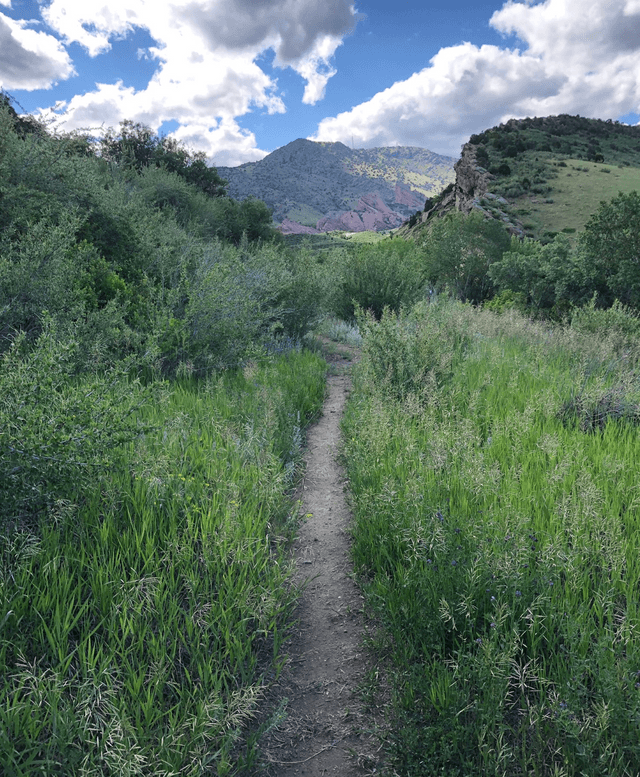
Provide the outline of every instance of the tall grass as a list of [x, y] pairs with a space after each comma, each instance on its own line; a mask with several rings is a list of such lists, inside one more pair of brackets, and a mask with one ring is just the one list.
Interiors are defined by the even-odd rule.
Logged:
[[[139, 434], [111, 452], [108, 472], [96, 471], [94, 486], [58, 493], [50, 511], [24, 522], [17, 514], [0, 529], [0, 771], [8, 777], [43, 775], [231, 775], [251, 766], [253, 749], [239, 747], [244, 724], [252, 715], [264, 684], [281, 666], [280, 648], [294, 594], [283, 549], [294, 524], [289, 494], [298, 462], [304, 424], [320, 408], [324, 391], [324, 362], [314, 354], [296, 352], [203, 381], [156, 387], [152, 401], [138, 407]], [[129, 393], [143, 392], [132, 382]]]
[[[383, 625], [381, 640], [392, 659], [393, 731], [390, 746], [393, 768], [401, 775], [636, 775], [640, 764], [640, 657], [638, 597], [640, 589], [639, 445], [635, 423], [640, 394], [635, 354], [614, 357], [610, 342], [569, 329], [548, 329], [513, 315], [498, 317], [466, 307], [439, 304], [419, 310], [411, 319], [389, 318], [366, 326], [363, 357], [344, 423], [345, 454], [355, 507], [353, 556], [370, 605]], [[428, 355], [430, 362], [406, 359], [400, 385], [397, 353]], [[599, 423], [584, 422], [598, 412]]]

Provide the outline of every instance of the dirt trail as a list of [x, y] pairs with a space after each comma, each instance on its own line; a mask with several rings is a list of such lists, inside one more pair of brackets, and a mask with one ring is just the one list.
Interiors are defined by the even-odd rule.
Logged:
[[[351, 518], [344, 494], [344, 474], [337, 460], [340, 437], [340, 419], [351, 384], [347, 372], [340, 371], [328, 378], [329, 393], [320, 420], [309, 431], [307, 440], [306, 473], [300, 492], [303, 520], [294, 548], [297, 566], [297, 583], [307, 582], [297, 612], [298, 620], [288, 652], [291, 658], [275, 689], [276, 696], [287, 699], [287, 718], [263, 741], [263, 758], [270, 764], [267, 773], [276, 777], [317, 777], [335, 775], [358, 777], [376, 773], [379, 743], [372, 733], [377, 721], [369, 708], [364, 714], [357, 691], [366, 665], [361, 645], [363, 629], [361, 596], [351, 577], [348, 528]], [[333, 358], [333, 362], [348, 358], [349, 352], [342, 348]]]

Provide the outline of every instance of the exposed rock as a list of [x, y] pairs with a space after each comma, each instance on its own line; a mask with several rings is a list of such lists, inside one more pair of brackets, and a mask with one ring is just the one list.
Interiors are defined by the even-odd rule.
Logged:
[[476, 146], [470, 143], [464, 145], [460, 159], [454, 164], [455, 181], [452, 187], [446, 192], [442, 198], [424, 211], [421, 218], [422, 223], [436, 216], [442, 216], [454, 209], [466, 214], [479, 207], [479, 199], [487, 194], [489, 183], [494, 177], [478, 164], [476, 158]]
[[352, 232], [373, 231], [381, 231], [394, 228], [403, 223], [404, 218], [386, 204], [378, 192], [372, 192], [361, 197], [355, 209], [347, 211], [332, 212], [317, 222], [317, 231], [324, 232], [338, 230], [343, 230]]
[[423, 223], [456, 210], [466, 215], [474, 211], [482, 213], [486, 218], [496, 218], [502, 221], [510, 234], [523, 238], [525, 233], [522, 223], [503, 210], [509, 206], [507, 200], [488, 191], [488, 187], [494, 176], [478, 164], [476, 156], [477, 146], [469, 142], [463, 146], [461, 157], [454, 166], [456, 178], [453, 184], [445, 189], [441, 196], [432, 200], [428, 200], [419, 222]]
[[397, 183], [395, 187], [395, 202], [405, 206], [413, 211], [422, 210], [424, 203], [424, 195], [418, 192], [406, 185]]

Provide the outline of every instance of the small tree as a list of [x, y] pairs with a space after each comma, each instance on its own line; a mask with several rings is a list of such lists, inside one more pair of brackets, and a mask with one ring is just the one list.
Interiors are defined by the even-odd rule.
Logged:
[[214, 197], [223, 196], [226, 192], [227, 182], [220, 177], [216, 169], [207, 165], [205, 152], [192, 152], [175, 139], [166, 137], [160, 138], [148, 126], [125, 119], [120, 125], [119, 133], [110, 128], [99, 143], [100, 151], [102, 157], [122, 167], [128, 167], [140, 172], [147, 167], [156, 166], [177, 174], [209, 196]]
[[435, 288], [448, 289], [452, 295], [461, 301], [479, 303], [491, 297], [493, 293], [493, 283], [488, 270], [493, 263], [501, 259], [503, 252], [509, 248], [510, 238], [503, 226], [495, 219], [487, 219], [477, 213], [473, 213], [468, 216], [456, 212], [434, 222], [433, 226], [425, 245], [427, 276]]
[[634, 308], [640, 308], [640, 196], [636, 190], [628, 194], [620, 193], [609, 202], [602, 202], [587, 224], [579, 239], [579, 245], [585, 279], [590, 288], [598, 293], [601, 303], [608, 308], [616, 299]]

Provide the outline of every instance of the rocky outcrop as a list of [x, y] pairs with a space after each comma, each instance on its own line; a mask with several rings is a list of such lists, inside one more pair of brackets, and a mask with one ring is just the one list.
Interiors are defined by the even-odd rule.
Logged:
[[439, 198], [427, 200], [421, 219], [422, 223], [434, 217], [442, 216], [454, 209], [467, 214], [479, 205], [481, 198], [487, 193], [489, 183], [494, 177], [477, 163], [476, 154], [477, 147], [470, 143], [466, 143], [463, 148], [461, 157], [454, 165], [455, 180], [453, 184], [447, 187]]
[[440, 196], [433, 199], [427, 199], [423, 213], [419, 219], [420, 223], [428, 222], [434, 218], [441, 217], [455, 210], [467, 214], [473, 211], [480, 212], [486, 217], [501, 220], [511, 235], [523, 237], [525, 233], [522, 223], [508, 213], [509, 203], [503, 198], [488, 191], [490, 183], [495, 177], [479, 164], [476, 157], [477, 146], [468, 142], [463, 148], [461, 157], [454, 166], [455, 182], [444, 189]]

